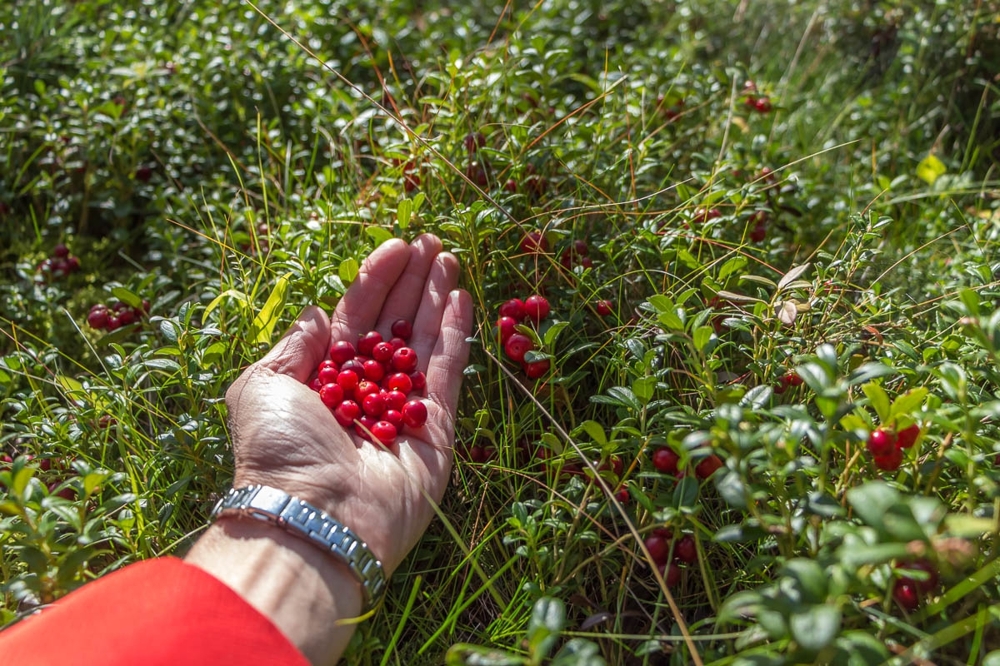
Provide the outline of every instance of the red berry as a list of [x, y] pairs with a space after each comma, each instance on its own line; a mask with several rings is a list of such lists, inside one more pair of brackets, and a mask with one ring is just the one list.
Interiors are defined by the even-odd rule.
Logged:
[[661, 574], [663, 575], [664, 581], [667, 587], [674, 587], [681, 582], [681, 569], [673, 563], [662, 565], [660, 567]]
[[427, 420], [428, 414], [427, 408], [424, 402], [420, 400], [410, 400], [404, 406], [402, 412], [404, 424], [412, 428], [419, 428], [423, 426]]
[[520, 362], [524, 360], [525, 354], [533, 349], [534, 345], [531, 339], [524, 335], [517, 333], [513, 333], [509, 338], [504, 345], [505, 352], [510, 359], [516, 362]]
[[389, 342], [380, 342], [375, 345], [371, 354], [374, 360], [378, 361], [381, 363], [387, 363], [391, 361], [395, 350], [394, 346]]
[[517, 181], [512, 178], [506, 181], [505, 186], [505, 190], [511, 193], [516, 193], [518, 188]]
[[392, 445], [397, 436], [398, 432], [396, 426], [387, 421], [379, 421], [369, 428], [373, 436], [383, 444], [387, 446]]
[[149, 314], [151, 307], [151, 303], [149, 299], [143, 299], [142, 302], [142, 309], [145, 314]]
[[903, 450], [913, 446], [920, 433], [920, 429], [917, 424], [913, 424], [897, 433], [896, 445]]
[[485, 136], [479, 132], [474, 132], [466, 135], [463, 141], [466, 149], [470, 153], [474, 153], [480, 148], [485, 146], [486, 142]]
[[135, 176], [136, 180], [145, 183], [149, 182], [152, 176], [153, 172], [152, 168], [148, 166], [141, 166], [136, 169]]
[[398, 337], [407, 340], [412, 336], [412, 324], [408, 321], [404, 319], [399, 319], [392, 324], [391, 328], [391, 332], [394, 337]]
[[328, 359], [321, 361], [317, 369], [318, 372], [327, 369], [331, 368], [337, 371], [340, 369], [338, 364], [331, 360]]
[[626, 488], [622, 488], [615, 492], [615, 499], [621, 504], [626, 504], [630, 498], [630, 494]]
[[382, 395], [378, 393], [372, 393], [364, 396], [362, 400], [362, 405], [364, 412], [368, 415], [375, 417], [379, 417], [384, 413], [386, 408], [385, 401]]
[[342, 387], [335, 383], [323, 384], [319, 391], [320, 398], [327, 407], [333, 409], [342, 403], [344, 399], [344, 391]]
[[359, 376], [354, 370], [342, 370], [338, 373], [336, 382], [345, 392], [345, 394], [353, 391], [357, 386], [359, 382]]
[[466, 168], [465, 173], [468, 179], [472, 181], [477, 186], [481, 188], [486, 188], [489, 184], [489, 179], [488, 164], [475, 161], [469, 164]]
[[695, 471], [698, 478], [703, 479], [707, 479], [719, 469], [724, 466], [722, 461], [716, 454], [712, 454], [705, 458], [696, 466]]
[[536, 361], [523, 363], [522, 368], [527, 376], [532, 379], [537, 379], [549, 372], [551, 365], [549, 359], [541, 359]]
[[481, 464], [486, 463], [492, 456], [493, 450], [478, 445], [471, 447], [469, 453], [471, 461]]
[[527, 316], [537, 324], [546, 318], [550, 312], [550, 307], [546, 298], [537, 294], [528, 297], [524, 303], [524, 309]]
[[804, 382], [803, 378], [794, 372], [790, 372], [785, 375], [785, 379], [788, 385], [794, 387], [801, 386]]
[[341, 340], [333, 343], [330, 349], [329, 358], [340, 364], [352, 359], [358, 354], [354, 346], [348, 341]]
[[374, 359], [369, 359], [363, 363], [364, 377], [368, 380], [375, 382], [381, 381], [385, 374], [385, 368], [380, 362]]
[[659, 448], [653, 453], [652, 462], [655, 468], [662, 473], [672, 474], [676, 474], [678, 470], [678, 464], [680, 459], [679, 455], [669, 448]]
[[923, 559], [910, 562], [903, 562], [896, 565], [897, 569], [924, 571], [928, 577], [918, 580], [908, 576], [904, 576], [900, 577], [899, 581], [915, 586], [918, 592], [923, 593], [931, 592], [937, 586], [939, 578], [937, 570], [932, 563]]
[[93, 313], [97, 311], [102, 311], [107, 312], [108, 310], [107, 306], [102, 303], [98, 303], [91, 306], [89, 313]]
[[389, 375], [387, 382], [387, 388], [391, 391], [399, 391], [405, 394], [409, 394], [412, 389], [412, 381], [408, 374], [401, 372]]
[[526, 315], [524, 302], [517, 298], [512, 298], [501, 305], [499, 309], [500, 316], [512, 319], [517, 323], [522, 322]]
[[106, 327], [108, 323], [109, 315], [107, 309], [103, 309], [99, 310], [92, 310], [88, 316], [88, 323], [92, 328], [100, 330]]
[[374, 348], [376, 344], [383, 342], [381, 334], [376, 331], [370, 331], [360, 336], [357, 346], [358, 353], [367, 356], [371, 356]]
[[893, 590], [893, 598], [904, 610], [911, 612], [917, 609], [920, 603], [920, 599], [917, 588], [914, 584], [902, 581], [897, 581]]
[[355, 420], [361, 416], [361, 409], [355, 401], [351, 400], [343, 400], [334, 410], [334, 415], [339, 424], [345, 427], [351, 426]]
[[310, 381], [309, 386], [314, 392], [319, 392], [324, 384], [320, 381], [318, 377], [315, 378]]
[[644, 544], [655, 564], [660, 565], [664, 564], [667, 560], [669, 556], [669, 541], [660, 536], [654, 534], [645, 539]]
[[136, 316], [133, 310], [129, 309], [126, 309], [119, 313], [119, 320], [122, 326], [126, 326], [135, 323], [136, 319]]
[[721, 217], [721, 212], [715, 208], [708, 209], [700, 208], [696, 208], [693, 214], [692, 221], [698, 223], [703, 223]]
[[407, 393], [397, 390], [392, 390], [384, 393], [385, 397], [387, 408], [396, 411], [402, 412], [403, 408], [407, 401]]
[[765, 224], [758, 224], [753, 227], [749, 234], [749, 237], [752, 242], [757, 243], [763, 242], [766, 238], [766, 233], [767, 229]]
[[598, 315], [602, 317], [610, 316], [613, 312], [613, 306], [611, 300], [600, 300], [595, 303], [595, 309]]
[[394, 409], [387, 409], [381, 414], [381, 419], [396, 426], [397, 430], [403, 427], [404, 423], [402, 413]]
[[57, 258], [67, 258], [69, 255], [69, 248], [64, 244], [60, 243], [55, 246], [53, 252], [53, 256]]
[[886, 471], [895, 471], [901, 466], [903, 459], [903, 450], [897, 447], [893, 447], [891, 451], [887, 454], [882, 456], [874, 456], [875, 465], [881, 470]]
[[677, 541], [674, 547], [674, 556], [675, 560], [689, 564], [695, 563], [698, 560], [696, 544], [694, 538], [690, 535], [686, 535]]
[[658, 526], [653, 529], [652, 533], [665, 539], [669, 540], [673, 538], [673, 534], [671, 529], [667, 527], [663, 526]]
[[397, 337], [392, 337], [389, 342], [393, 348], [394, 351], [398, 350], [406, 346], [407, 342], [403, 338]]
[[588, 255], [589, 251], [589, 247], [587, 243], [582, 240], [578, 239], [573, 241], [572, 247], [572, 251], [577, 255], [582, 257]]
[[364, 363], [356, 357], [343, 362], [340, 367], [340, 371], [349, 370], [358, 375], [359, 379], [364, 375]]
[[418, 361], [417, 356], [414, 350], [408, 347], [401, 347], [394, 352], [391, 362], [392, 368], [400, 372], [410, 373], [416, 370]]
[[525, 235], [520, 244], [521, 250], [526, 253], [533, 254], [548, 252], [548, 242], [540, 231], [532, 231]]
[[410, 376], [412, 383], [412, 391], [423, 391], [426, 387], [426, 375], [422, 371], [410, 372]]
[[106, 330], [111, 331], [116, 330], [121, 327], [121, 323], [118, 317], [114, 315], [109, 315], [106, 325]]
[[318, 379], [322, 384], [335, 383], [339, 375], [339, 370], [334, 363], [333, 367], [321, 367], [318, 373]]
[[882, 457], [890, 455], [896, 448], [896, 443], [897, 439], [894, 432], [880, 427], [870, 434], [867, 443], [868, 450], [876, 457]]
[[370, 441], [372, 437], [370, 433], [372, 429], [378, 421], [378, 419], [363, 413], [358, 419], [358, 422], [354, 426], [355, 433], [359, 435], [363, 439]]
[[379, 394], [381, 389], [377, 383], [367, 380], [361, 380], [358, 384], [354, 391], [354, 398], [357, 402], [361, 403], [367, 396]]
[[497, 323], [497, 327], [499, 335], [500, 344], [505, 344], [506, 342], [516, 331], [517, 322], [512, 317], [506, 316], [501, 316]]

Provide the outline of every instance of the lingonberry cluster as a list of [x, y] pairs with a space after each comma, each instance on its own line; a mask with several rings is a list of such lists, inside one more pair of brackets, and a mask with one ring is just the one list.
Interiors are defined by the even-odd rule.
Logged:
[[660, 570], [667, 586], [675, 586], [681, 579], [681, 564], [695, 564], [698, 559], [697, 546], [692, 535], [684, 535], [673, 543], [673, 556], [671, 561], [671, 542], [673, 538], [673, 532], [667, 527], [657, 527], [643, 542], [653, 560]]
[[900, 562], [895, 565], [895, 569], [910, 572], [924, 572], [919, 579], [909, 575], [899, 575], [895, 582], [893, 589], [893, 597], [897, 603], [907, 611], [912, 612], [918, 608], [922, 597], [933, 591], [937, 587], [939, 576], [936, 567], [929, 561], [925, 559], [918, 559], [910, 562]]
[[59, 243], [53, 249], [51, 256], [40, 262], [37, 268], [42, 280], [56, 279], [60, 279], [80, 270], [80, 262], [78, 257], [71, 255], [69, 250], [65, 244]]
[[360, 335], [356, 345], [346, 340], [336, 341], [331, 345], [328, 358], [320, 363], [310, 385], [344, 428], [353, 427], [356, 434], [365, 439], [374, 439], [387, 446], [393, 444], [404, 425], [413, 428], [421, 428], [429, 416], [425, 402], [410, 395], [425, 389], [426, 381], [424, 373], [418, 370], [418, 358], [415, 351], [406, 344], [412, 333], [412, 326], [408, 321], [400, 319], [391, 325], [392, 338], [386, 342], [378, 331], [370, 331]]
[[803, 384], [803, 380], [796, 372], [789, 372], [779, 378], [777, 387], [776, 385], [773, 390], [775, 394], [782, 394], [789, 388], [797, 387]]
[[96, 330], [114, 331], [118, 329], [141, 321], [149, 313], [150, 302], [144, 298], [141, 308], [129, 306], [123, 302], [113, 302], [110, 306], [100, 303], [93, 305], [90, 309], [87, 319], [89, 326]]
[[867, 440], [866, 447], [872, 455], [876, 466], [882, 471], [893, 471], [899, 468], [903, 459], [903, 451], [913, 446], [921, 432], [918, 424], [913, 424], [897, 432], [891, 428], [881, 427], [873, 431]]
[[[685, 471], [679, 468], [680, 456], [670, 448], [662, 447], [655, 450], [652, 455], [652, 464], [657, 471], [681, 478], [685, 475]], [[703, 480], [708, 478], [723, 466], [723, 462], [716, 454], [712, 453], [705, 457], [695, 465], [695, 471], [696, 477]]]
[[545, 375], [550, 369], [549, 359], [526, 360], [526, 355], [535, 349], [534, 341], [526, 335], [517, 332], [516, 327], [528, 320], [537, 326], [550, 314], [550, 305], [545, 297], [536, 294], [528, 297], [523, 301], [517, 298], [510, 299], [500, 306], [499, 312], [500, 316], [497, 323], [500, 341], [508, 358], [520, 364], [528, 378], [537, 379]]
[[747, 107], [760, 113], [766, 114], [772, 110], [770, 99], [765, 95], [759, 95], [756, 84], [751, 80], [749, 80], [744, 83], [743, 94], [746, 97], [744, 101]]
[[586, 269], [590, 268], [594, 265], [589, 255], [589, 248], [587, 243], [582, 240], [574, 240], [563, 252], [560, 257], [560, 262], [565, 269], [572, 270], [574, 266], [578, 265]]

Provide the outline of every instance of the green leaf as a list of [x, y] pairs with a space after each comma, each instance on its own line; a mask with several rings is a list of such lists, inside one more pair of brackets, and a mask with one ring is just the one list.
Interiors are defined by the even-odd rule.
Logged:
[[124, 287], [119, 286], [111, 289], [111, 293], [120, 301], [133, 308], [142, 308], [142, 298], [132, 292]]
[[412, 213], [414, 204], [412, 200], [408, 198], [404, 198], [398, 202], [397, 209], [397, 222], [401, 230], [405, 230], [408, 228]]
[[286, 275], [279, 278], [269, 297], [253, 322], [251, 330], [251, 339], [253, 343], [261, 345], [270, 344], [273, 332], [285, 306], [290, 276]]
[[678, 481], [674, 490], [672, 500], [673, 506], [679, 509], [693, 508], [697, 502], [698, 492], [698, 482], [692, 475], [688, 475]]
[[445, 666], [522, 666], [527, 663], [523, 658], [496, 649], [467, 644], [454, 644], [448, 651], [445, 657]]
[[390, 231], [378, 226], [369, 226], [365, 228], [365, 232], [372, 240], [376, 247], [389, 240], [395, 237], [393, 235]]
[[953, 536], [969, 538], [970, 537], [979, 537], [993, 532], [996, 526], [996, 520], [989, 518], [983, 518], [967, 515], [948, 515], [944, 521], [948, 533]]
[[606, 662], [600, 654], [598, 646], [591, 641], [580, 638], [571, 638], [559, 651], [550, 663], [550, 666], [606, 666]]
[[896, 373], [895, 369], [883, 363], [874, 363], [867, 363], [863, 365], [851, 372], [847, 379], [848, 385], [853, 386], [869, 381], [873, 379]]
[[699, 351], [704, 351], [711, 340], [714, 330], [712, 326], [701, 326], [696, 328], [693, 335], [693, 341], [695, 348]]
[[671, 312], [674, 310], [674, 303], [670, 298], [664, 295], [658, 294], [649, 298], [648, 301], [659, 314]]
[[714, 482], [720, 495], [729, 505], [739, 509], [744, 509], [748, 506], [746, 501], [747, 495], [746, 488], [740, 475], [734, 470], [727, 469], [722, 473], [718, 473], [714, 475]]
[[908, 415], [917, 409], [923, 402], [929, 390], [923, 387], [917, 387], [899, 396], [893, 401], [889, 412], [890, 416], [890, 420], [894, 420], [898, 417], [904, 415]]
[[862, 390], [869, 399], [879, 418], [881, 424], [888, 425], [890, 418], [890, 402], [888, 396], [882, 387], [872, 382], [862, 385]]
[[645, 405], [652, 399], [657, 381], [656, 377], [650, 376], [635, 379], [632, 385], [632, 391], [641, 404]]
[[602, 427], [598, 422], [591, 420], [587, 420], [580, 424], [577, 429], [587, 433], [592, 440], [603, 447], [607, 442], [606, 435]]
[[[246, 295], [234, 289], [230, 289], [221, 293], [212, 300], [206, 308], [202, 316], [202, 321], [207, 322], [211, 314], [221, 303], [225, 298], [234, 298], [241, 305], [241, 309], [247, 309], [249, 306], [249, 300]], [[163, 325], [161, 322], [161, 331]], [[176, 342], [176, 336], [175, 338], [173, 342]]]
[[782, 575], [794, 579], [797, 583], [805, 602], [812, 604], [819, 604], [825, 601], [827, 594], [827, 574], [815, 560], [804, 558], [795, 558], [786, 562], [782, 569]]
[[752, 590], [747, 590], [733, 594], [726, 599], [719, 610], [718, 619], [718, 624], [733, 623], [740, 621], [746, 617], [752, 617], [758, 608], [762, 600], [762, 596], [759, 592]]
[[848, 501], [861, 520], [872, 527], [881, 528], [883, 524], [883, 517], [893, 507], [899, 504], [900, 496], [898, 492], [887, 484], [880, 481], [872, 481], [851, 489], [847, 491], [846, 496]]
[[542, 597], [535, 602], [528, 625], [526, 638], [529, 652], [533, 663], [540, 663], [548, 654], [554, 646], [565, 624], [565, 605], [561, 600], [548, 597]]
[[357, 260], [353, 258], [348, 258], [342, 261], [338, 269], [338, 274], [340, 278], [345, 285], [349, 285], [356, 277], [359, 271], [359, 264]]
[[918, 165], [916, 169], [916, 176], [929, 185], [933, 185], [936, 180], [947, 171], [945, 166], [934, 154], [928, 154]]
[[882, 664], [887, 662], [891, 656], [884, 643], [866, 631], [855, 631], [846, 631], [838, 637], [835, 642], [840, 651], [846, 655], [846, 661], [838, 660], [834, 663], [842, 663], [846, 666], [869, 666], [873, 664]]
[[810, 607], [806, 612], [799, 611], [792, 614], [789, 619], [789, 625], [793, 638], [805, 649], [815, 653], [822, 650], [832, 643], [840, 631], [842, 615], [840, 609], [834, 606], [822, 604]]
[[552, 324], [545, 332], [542, 341], [545, 347], [550, 348], [553, 346], [559, 333], [569, 325], [569, 322], [561, 321]]

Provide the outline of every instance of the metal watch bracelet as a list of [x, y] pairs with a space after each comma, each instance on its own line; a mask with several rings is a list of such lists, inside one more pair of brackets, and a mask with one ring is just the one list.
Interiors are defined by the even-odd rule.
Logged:
[[377, 605], [385, 589], [386, 581], [381, 563], [372, 553], [364, 542], [349, 529], [318, 508], [275, 488], [261, 485], [253, 485], [237, 489], [233, 488], [217, 503], [211, 514], [211, 520], [228, 516], [248, 516], [277, 525], [335, 555], [345, 562], [362, 586], [365, 612]]

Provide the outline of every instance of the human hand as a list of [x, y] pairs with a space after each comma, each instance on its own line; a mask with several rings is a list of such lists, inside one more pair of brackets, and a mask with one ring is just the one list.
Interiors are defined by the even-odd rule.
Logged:
[[[226, 396], [236, 464], [234, 487], [264, 483], [318, 506], [355, 532], [382, 562], [388, 576], [420, 538], [435, 513], [423, 493], [438, 502], [444, 494], [453, 458], [454, 422], [463, 369], [467, 361], [473, 316], [469, 294], [457, 289], [459, 267], [454, 255], [442, 252], [440, 239], [425, 234], [408, 246], [401, 240], [386, 241], [366, 259], [357, 277], [338, 304], [331, 321], [319, 307], [307, 308], [283, 339], [265, 357], [248, 368], [229, 389]], [[420, 370], [426, 372], [427, 423], [419, 429], [404, 428], [391, 449], [366, 441], [340, 425], [306, 382], [327, 353], [332, 340], [356, 341], [359, 334], [376, 329], [388, 340], [391, 324], [399, 318], [414, 322], [410, 346], [417, 352]]]

